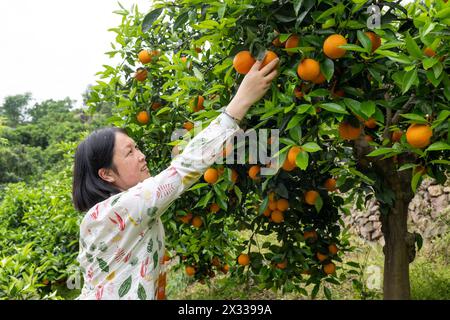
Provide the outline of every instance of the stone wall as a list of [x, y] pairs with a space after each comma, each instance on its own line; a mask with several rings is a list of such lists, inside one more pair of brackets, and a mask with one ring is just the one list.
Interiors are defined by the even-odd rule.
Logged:
[[[434, 180], [430, 179], [425, 179], [419, 187], [414, 198], [409, 204], [408, 227], [408, 232], [418, 232], [426, 241], [449, 231], [450, 219], [450, 180], [448, 180], [444, 186], [436, 184]], [[379, 242], [384, 245], [384, 241], [381, 229], [379, 206], [374, 198], [368, 202], [366, 211], [360, 211], [355, 208], [351, 211], [351, 215], [343, 217], [343, 219], [346, 225], [350, 227], [350, 231], [358, 235], [362, 238], [370, 242]]]

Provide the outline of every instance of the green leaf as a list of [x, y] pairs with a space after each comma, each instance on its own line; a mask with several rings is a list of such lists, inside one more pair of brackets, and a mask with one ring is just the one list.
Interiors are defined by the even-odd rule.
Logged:
[[413, 177], [411, 181], [411, 187], [414, 193], [415, 193], [420, 179], [421, 179], [422, 175], [422, 173], [421, 172], [417, 172]]
[[309, 142], [301, 146], [302, 148], [303, 149], [308, 152], [316, 152], [322, 150], [322, 148], [316, 143], [313, 142]]
[[334, 63], [331, 59], [327, 58], [320, 64], [320, 68], [327, 81], [330, 81], [331, 77], [332, 78], [334, 71]]
[[265, 210], [266, 210], [268, 206], [269, 198], [267, 197], [265, 197], [263, 201], [259, 207], [258, 213], [260, 214], [258, 215], [262, 215]]
[[412, 38], [409, 33], [407, 30], [405, 38], [406, 42], [406, 46], [409, 54], [415, 58], [419, 59], [423, 57], [423, 53], [422, 52], [415, 41]]
[[427, 120], [421, 116], [417, 114], [411, 113], [409, 114], [400, 114], [400, 116], [407, 119], [412, 120], [415, 122], [420, 123], [427, 123]]
[[315, 205], [315, 209], [316, 207], [317, 212], [320, 212], [323, 206], [323, 201], [320, 195], [319, 195], [316, 200]]
[[331, 112], [343, 114], [348, 114], [348, 112], [344, 109], [346, 108], [336, 103], [322, 103], [324, 104], [320, 104], [320, 106], [321, 108]]
[[164, 8], [157, 8], [152, 11], [145, 16], [141, 27], [143, 33], [146, 33], [152, 26], [154, 22], [160, 15], [163, 9]]
[[208, 183], [198, 183], [196, 184], [192, 187], [189, 189], [187, 190], [190, 191], [191, 191], [202, 188], [209, 185]]
[[138, 298], [141, 300], [146, 300], [147, 298], [147, 296], [144, 288], [141, 283], [139, 283], [138, 290]]
[[415, 242], [417, 245], [418, 251], [422, 248], [423, 244], [423, 239], [421, 235], [419, 233], [415, 232], [414, 233], [415, 238]]
[[359, 41], [363, 46], [365, 50], [366, 53], [370, 53], [371, 52], [372, 44], [369, 38], [360, 30], [358, 30], [357, 33], [357, 37]]
[[434, 16], [437, 18], [443, 19], [448, 18], [450, 17], [450, 7], [447, 7], [437, 12], [438, 13]]
[[426, 71], [427, 70], [435, 65], [438, 61], [436, 58], [430, 57], [428, 58], [427, 58], [422, 61], [423, 67]]
[[438, 62], [437, 63], [433, 65], [432, 69], [437, 80], [441, 74], [443, 70], [443, 66], [442, 63]]
[[121, 285], [118, 292], [119, 293], [119, 297], [121, 298], [126, 295], [129, 291], [131, 287], [132, 281], [132, 276], [130, 275]]
[[323, 289], [325, 295], [328, 300], [331, 300], [332, 298], [330, 289], [328, 287], [324, 286]]
[[450, 145], [444, 142], [443, 142], [439, 141], [441, 142], [436, 142], [429, 146], [426, 150], [426, 152], [431, 151], [437, 151], [446, 150], [450, 150]]
[[395, 153], [395, 151], [391, 148], [380, 148], [373, 151], [366, 155], [368, 157], [373, 157], [385, 154]]
[[320, 288], [320, 282], [316, 284], [313, 289], [311, 293], [311, 298], [314, 299], [317, 295]]
[[376, 107], [375, 102], [368, 100], [370, 101], [365, 101], [361, 103], [361, 110], [367, 117], [368, 118], [372, 116], [375, 112]]
[[296, 164], [301, 170], [305, 170], [308, 166], [309, 158], [309, 154], [306, 152], [299, 152], [296, 159]]
[[293, 3], [295, 15], [298, 16], [298, 13], [302, 5], [303, 1], [304, 0], [294, 0]]
[[[366, 49], [361, 47], [357, 45], [351, 44], [348, 44], [340, 46], [340, 48], [345, 49], [349, 51], [354, 51], [367, 53]], [[378, 54], [378, 51], [377, 52]]]
[[413, 70], [406, 72], [404, 76], [403, 81], [402, 93], [405, 94], [411, 87], [418, 78], [417, 75], [417, 70], [415, 67]]
[[288, 130], [298, 125], [298, 124], [303, 117], [304, 116], [298, 115], [294, 115], [296, 116], [293, 116], [286, 127], [287, 131]]

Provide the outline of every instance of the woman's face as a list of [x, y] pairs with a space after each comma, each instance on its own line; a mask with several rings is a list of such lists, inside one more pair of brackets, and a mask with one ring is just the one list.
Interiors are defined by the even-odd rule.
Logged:
[[136, 144], [133, 139], [123, 133], [117, 132], [115, 136], [115, 142], [113, 158], [113, 163], [117, 170], [118, 174], [112, 170], [103, 168], [98, 171], [101, 178], [111, 183], [122, 191], [125, 191], [150, 177], [150, 174], [147, 165], [145, 155], [138, 149]]

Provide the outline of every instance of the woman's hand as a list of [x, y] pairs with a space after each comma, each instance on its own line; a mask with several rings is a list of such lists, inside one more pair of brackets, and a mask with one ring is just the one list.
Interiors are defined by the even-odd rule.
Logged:
[[269, 63], [260, 70], [261, 61], [256, 61], [241, 83], [235, 96], [226, 109], [226, 112], [235, 118], [240, 120], [244, 117], [251, 105], [260, 100], [269, 89], [272, 81], [277, 75], [277, 71], [276, 67], [280, 59], [276, 58]]

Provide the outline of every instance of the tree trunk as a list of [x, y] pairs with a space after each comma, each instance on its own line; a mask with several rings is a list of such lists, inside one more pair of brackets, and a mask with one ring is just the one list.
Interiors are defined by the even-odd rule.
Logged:
[[406, 240], [407, 234], [407, 223], [408, 205], [397, 199], [393, 208], [389, 211], [388, 216], [383, 218], [382, 228], [384, 236], [385, 242], [384, 252], [385, 256], [384, 265], [384, 278], [383, 283], [384, 299], [389, 300], [410, 299], [409, 264], [408, 245]]

